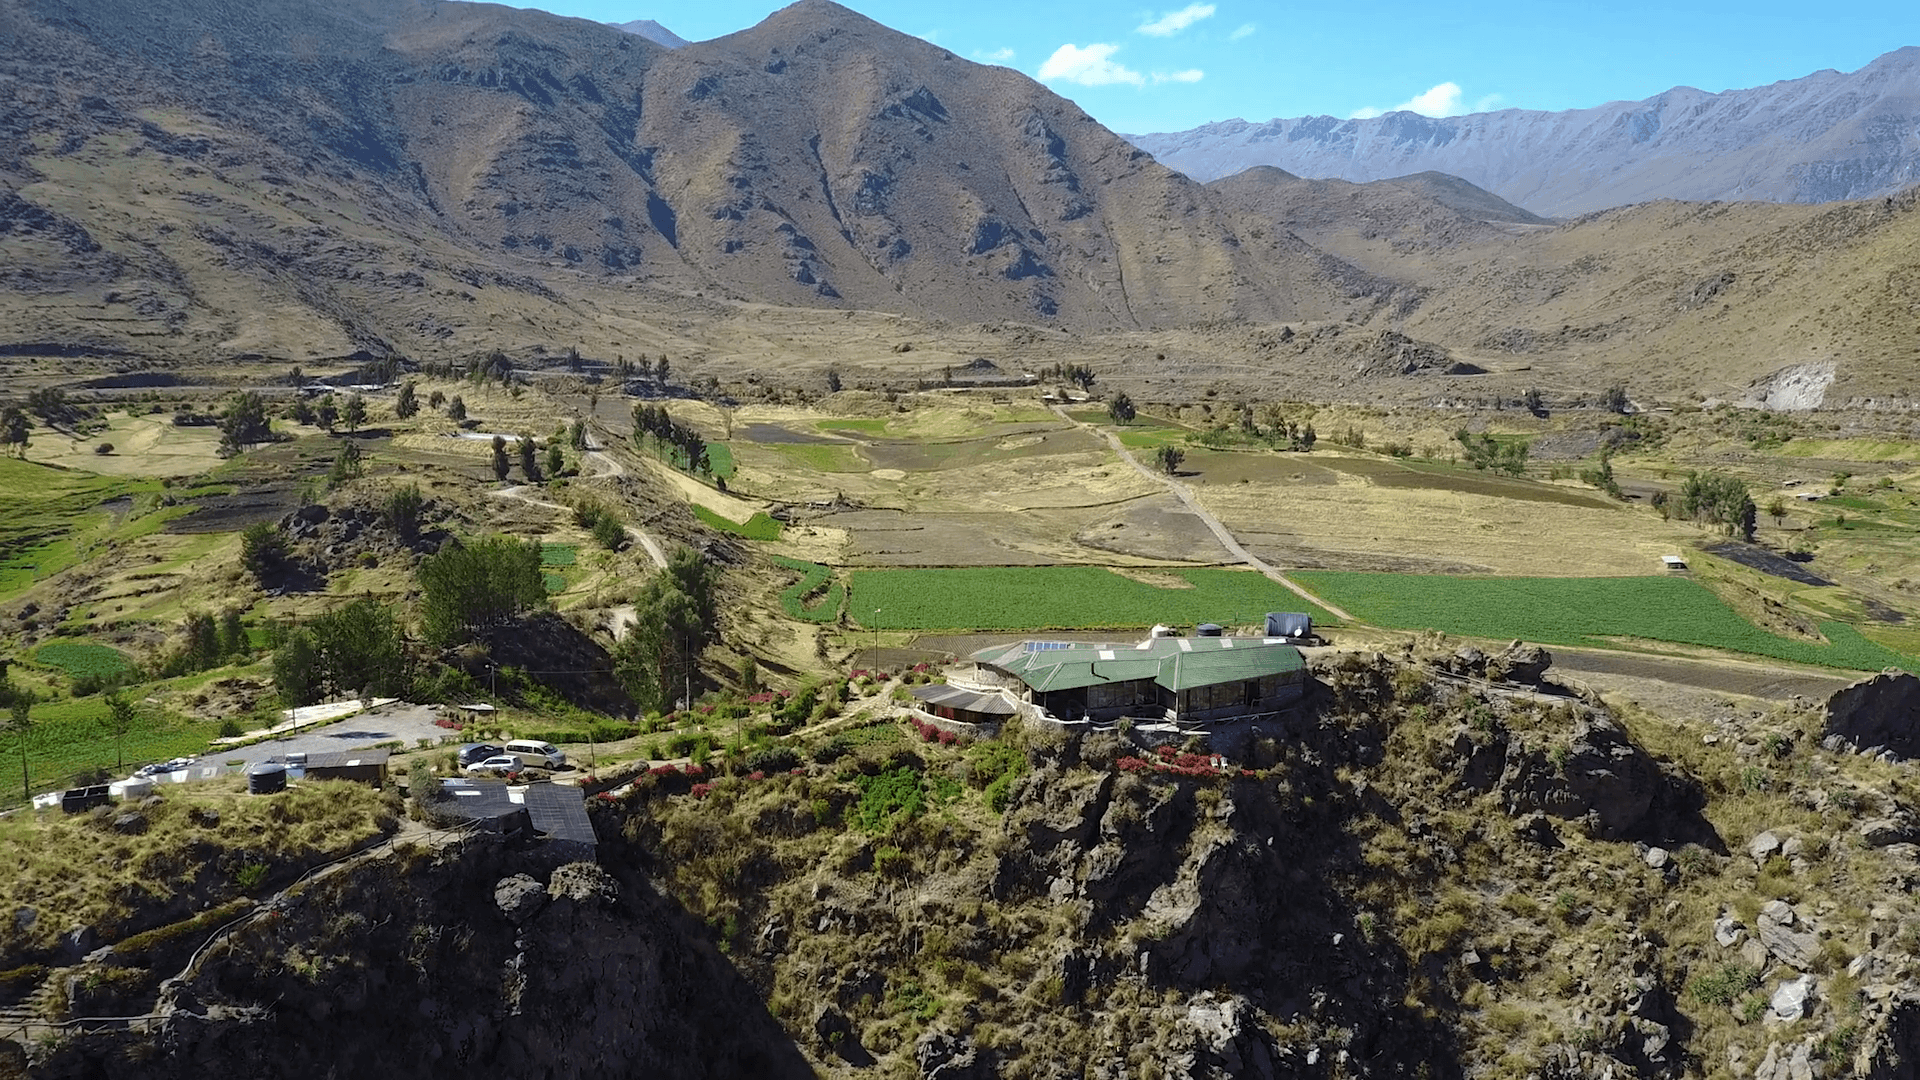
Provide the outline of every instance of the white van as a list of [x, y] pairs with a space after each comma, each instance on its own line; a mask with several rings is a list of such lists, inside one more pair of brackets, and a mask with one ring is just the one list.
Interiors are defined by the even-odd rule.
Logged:
[[519, 758], [524, 765], [541, 768], [557, 769], [566, 763], [565, 754], [549, 743], [530, 740], [513, 740], [505, 744], [504, 753]]

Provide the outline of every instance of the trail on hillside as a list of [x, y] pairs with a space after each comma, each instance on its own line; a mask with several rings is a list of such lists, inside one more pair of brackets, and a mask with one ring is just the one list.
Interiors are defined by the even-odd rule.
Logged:
[[[493, 497], [514, 499], [528, 504], [561, 512], [568, 512], [570, 508], [534, 497], [531, 493], [537, 489], [523, 483], [487, 493]], [[596, 479], [612, 479], [626, 474], [625, 466], [600, 449], [591, 447], [584, 452], [584, 460], [590, 462], [599, 469], [591, 478]], [[667, 559], [663, 549], [651, 535], [637, 526], [625, 523], [624, 529], [631, 540], [641, 546], [659, 569], [667, 569]]]
[[1306, 600], [1347, 622], [1359, 622], [1350, 613], [1311, 592], [1244, 548], [1222, 523], [1201, 505], [1187, 485], [1172, 477], [1153, 470], [1135, 459], [1114, 433], [1075, 419], [1060, 405], [1050, 407], [1063, 420], [1101, 435], [1116, 454], [1144, 477], [1162, 484], [1208, 527], [1222, 545], [1237, 559]]

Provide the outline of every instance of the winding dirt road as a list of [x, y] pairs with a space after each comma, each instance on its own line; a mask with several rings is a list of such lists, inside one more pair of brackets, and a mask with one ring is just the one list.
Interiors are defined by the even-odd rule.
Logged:
[[1223, 524], [1202, 506], [1187, 485], [1174, 478], [1153, 470], [1135, 459], [1116, 434], [1072, 418], [1061, 405], [1051, 409], [1064, 420], [1103, 436], [1114, 452], [1144, 477], [1162, 484], [1173, 494], [1211, 531], [1226, 550], [1238, 560], [1308, 601], [1347, 622], [1359, 622], [1350, 613], [1312, 593], [1241, 546]]
[[[562, 512], [569, 512], [570, 508], [536, 498], [530, 493], [539, 490], [523, 483], [487, 493], [492, 497], [513, 499], [531, 505]], [[624, 466], [599, 448], [589, 447], [584, 454], [584, 460], [592, 463], [598, 470], [591, 479], [609, 479], [627, 474]], [[667, 569], [667, 559], [663, 549], [651, 535], [634, 525], [623, 525], [624, 529], [631, 540], [642, 547], [659, 569]]]

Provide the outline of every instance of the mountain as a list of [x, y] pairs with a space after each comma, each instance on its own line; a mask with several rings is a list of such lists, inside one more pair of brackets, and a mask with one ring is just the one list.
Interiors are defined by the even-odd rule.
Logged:
[[690, 43], [652, 19], [640, 19], [618, 24], [611, 24], [617, 29], [640, 36], [668, 48], [680, 48]]
[[1819, 202], [1875, 197], [1920, 181], [1920, 48], [1910, 46], [1883, 55], [1853, 74], [1828, 71], [1763, 87], [1712, 94], [1682, 86], [1649, 99], [1560, 112], [1512, 110], [1436, 119], [1402, 111], [1364, 120], [1324, 116], [1251, 123], [1237, 118], [1180, 132], [1132, 136], [1132, 141], [1166, 164], [1203, 181], [1221, 178], [1257, 165], [1273, 165], [1298, 175], [1361, 182], [1424, 171], [1455, 175], [1535, 213], [1562, 218], [1653, 199]]
[[1063, 99], [1009, 68], [975, 64], [822, 0], [804, 0], [740, 34], [672, 49], [604, 24], [491, 5], [381, 0], [278, 0], [237, 10], [210, 0], [158, 0], [130, 18], [125, 0], [0, 0], [9, 46], [0, 68], [0, 269], [16, 343], [74, 342], [142, 354], [279, 353], [298, 340], [371, 351], [473, 350], [514, 334], [551, 340], [607, 321], [581, 307], [586, 291], [616, 311], [634, 311], [640, 289], [680, 298], [878, 311], [968, 323], [1007, 320], [1093, 332], [1246, 320], [1342, 318], [1371, 310], [1384, 286], [1294, 237], [1241, 238], [1189, 178], [1159, 165]]

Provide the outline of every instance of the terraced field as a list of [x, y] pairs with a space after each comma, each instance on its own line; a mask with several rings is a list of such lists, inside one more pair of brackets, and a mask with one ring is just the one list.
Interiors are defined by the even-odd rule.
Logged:
[[[1121, 573], [1091, 565], [1046, 567], [939, 568], [855, 571], [852, 575], [848, 614], [866, 628], [901, 630], [977, 629], [1045, 630], [1056, 629], [1143, 628], [1159, 623], [1188, 626], [1209, 621], [1231, 626], [1258, 625], [1268, 611], [1300, 611], [1301, 598], [1262, 575], [1248, 571], [1207, 568]], [[1316, 609], [1310, 612], [1318, 623], [1335, 622], [1327, 612]]]

